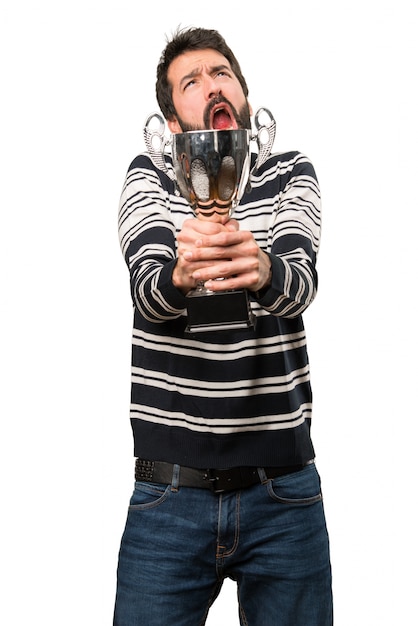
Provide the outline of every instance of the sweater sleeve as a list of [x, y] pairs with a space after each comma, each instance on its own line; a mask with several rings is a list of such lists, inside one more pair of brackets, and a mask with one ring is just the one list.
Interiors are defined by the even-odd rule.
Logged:
[[174, 186], [165, 174], [156, 171], [147, 156], [141, 155], [131, 163], [121, 194], [119, 210], [119, 238], [122, 251], [130, 272], [131, 291], [133, 302], [143, 317], [152, 322], [163, 322], [180, 316], [185, 308], [185, 297], [172, 283], [172, 272], [176, 262], [176, 246], [175, 227], [170, 212], [170, 186]]
[[321, 203], [320, 190], [314, 169], [308, 158], [297, 152], [290, 164], [280, 164], [278, 175], [280, 182], [280, 189], [274, 215], [269, 254], [272, 265], [272, 278], [271, 287], [263, 292], [259, 301], [260, 305], [273, 315], [291, 318], [296, 317], [305, 311], [315, 298], [318, 284], [318, 278], [316, 270], [316, 261], [319, 248], [321, 225]]

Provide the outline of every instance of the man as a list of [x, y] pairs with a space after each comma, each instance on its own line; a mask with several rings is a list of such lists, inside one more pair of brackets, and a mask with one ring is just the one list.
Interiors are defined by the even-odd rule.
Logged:
[[[226, 576], [237, 581], [240, 622], [249, 626], [328, 626], [333, 623], [328, 538], [310, 431], [312, 402], [305, 334], [301, 315], [315, 298], [317, 283], [315, 265], [320, 236], [320, 194], [311, 161], [298, 152], [272, 155], [251, 177], [251, 191], [245, 194], [230, 220], [221, 215], [214, 221], [199, 221], [168, 175], [155, 167], [147, 154], [140, 155], [131, 163], [121, 198], [119, 224], [121, 247], [130, 271], [134, 311], [131, 414], [136, 460], [136, 481], [120, 550], [114, 625], [119, 626], [202, 626]], [[250, 128], [251, 108], [247, 100], [248, 89], [237, 60], [217, 31], [194, 28], [177, 32], [164, 51], [157, 70], [157, 99], [172, 134], [192, 130]], [[203, 333], [195, 336], [186, 334], [186, 294], [201, 281], [213, 291], [246, 288], [251, 295], [251, 307], [257, 318], [255, 328]]]

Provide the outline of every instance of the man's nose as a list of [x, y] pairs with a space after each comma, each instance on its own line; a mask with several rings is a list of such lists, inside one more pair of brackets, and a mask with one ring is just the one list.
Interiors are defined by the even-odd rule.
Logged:
[[207, 100], [210, 100], [215, 97], [219, 95], [221, 91], [220, 87], [217, 84], [214, 78], [207, 76], [205, 82], [205, 96]]

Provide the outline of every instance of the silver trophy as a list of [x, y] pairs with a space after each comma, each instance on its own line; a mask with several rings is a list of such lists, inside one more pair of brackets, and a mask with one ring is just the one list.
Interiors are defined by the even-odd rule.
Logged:
[[[176, 184], [180, 193], [191, 205], [198, 219], [211, 220], [217, 219], [216, 214], [229, 219], [242, 197], [245, 191], [250, 189], [250, 177], [266, 160], [270, 154], [275, 137], [276, 123], [269, 109], [258, 109], [255, 118], [256, 134], [252, 135], [251, 131], [246, 129], [230, 130], [204, 130], [173, 134], [169, 141], [164, 137], [165, 124], [163, 119], [157, 112], [149, 116], [144, 127], [144, 137], [148, 152], [155, 166], [167, 174]], [[214, 292], [205, 288], [203, 282], [187, 294], [187, 309], [188, 323], [185, 332], [194, 333], [221, 330], [242, 329], [254, 327], [255, 317], [251, 310], [247, 289], [227, 290]], [[258, 154], [254, 167], [250, 170], [250, 143], [253, 139], [257, 142]], [[171, 145], [172, 158], [174, 170], [168, 168], [164, 156], [165, 147]], [[261, 119], [262, 115], [267, 118], [266, 124], [262, 124]]]

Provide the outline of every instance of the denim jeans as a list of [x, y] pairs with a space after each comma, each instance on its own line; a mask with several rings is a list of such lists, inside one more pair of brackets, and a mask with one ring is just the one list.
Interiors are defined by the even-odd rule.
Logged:
[[204, 624], [210, 607], [218, 595], [225, 576], [237, 581], [240, 624], [247, 626], [332, 626], [332, 607], [331, 576], [328, 536], [323, 509], [320, 480], [314, 463], [299, 471], [269, 481], [260, 469], [260, 484], [243, 490], [217, 494], [205, 489], [178, 487], [176, 465], [171, 486], [137, 481], [130, 504], [126, 526], [122, 539], [119, 557], [114, 626], [200, 626]]

